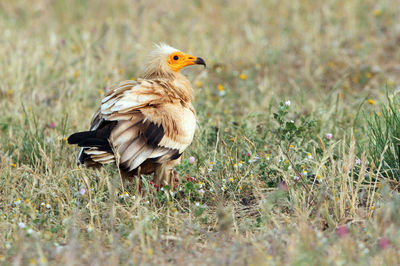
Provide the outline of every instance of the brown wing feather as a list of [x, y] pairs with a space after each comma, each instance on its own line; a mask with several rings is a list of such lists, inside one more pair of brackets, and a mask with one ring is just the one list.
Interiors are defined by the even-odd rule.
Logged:
[[[139, 82], [127, 81], [121, 82], [119, 86], [108, 92], [102, 102], [101, 108], [95, 115], [92, 121], [91, 129], [98, 128], [103, 121], [118, 121], [112, 130], [109, 138], [110, 146], [118, 153], [121, 168], [126, 171], [132, 171], [143, 165], [147, 172], [154, 166], [178, 158], [181, 154], [192, 141], [196, 124], [196, 120], [193, 106], [188, 102], [182, 102], [171, 88], [172, 85], [165, 81], [139, 80]], [[93, 148], [83, 150], [93, 162], [104, 163], [115, 161], [114, 154]]]

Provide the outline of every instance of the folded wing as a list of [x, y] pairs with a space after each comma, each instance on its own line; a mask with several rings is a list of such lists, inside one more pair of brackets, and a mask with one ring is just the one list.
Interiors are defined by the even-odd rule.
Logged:
[[139, 166], [160, 164], [172, 160], [177, 159], [192, 141], [196, 125], [194, 110], [190, 103], [186, 105], [171, 95], [169, 90], [162, 82], [143, 80], [137, 81], [127, 81], [123, 82], [109, 93], [102, 101], [101, 107], [92, 120], [91, 131], [75, 133], [69, 139], [70, 143], [83, 147], [79, 159], [81, 163], [98, 163], [102, 164], [112, 162], [118, 157], [120, 168], [126, 171], [136, 170]]

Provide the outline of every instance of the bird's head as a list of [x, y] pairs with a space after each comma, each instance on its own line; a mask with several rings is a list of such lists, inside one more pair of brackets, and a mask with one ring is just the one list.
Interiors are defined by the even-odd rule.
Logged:
[[150, 53], [149, 60], [145, 72], [144, 76], [148, 78], [151, 77], [157, 77], [155, 76], [164, 77], [172, 76], [178, 72], [182, 69], [187, 66], [198, 64], [202, 65], [206, 68], [206, 63], [202, 58], [186, 54], [168, 45], [164, 44], [156, 45], [156, 49]]

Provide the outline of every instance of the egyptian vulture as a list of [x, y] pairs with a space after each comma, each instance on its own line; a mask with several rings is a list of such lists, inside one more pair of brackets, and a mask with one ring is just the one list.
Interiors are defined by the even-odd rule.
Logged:
[[182, 52], [165, 44], [161, 44], [150, 54], [147, 66], [142, 77], [136, 81], [128, 80], [120, 83], [109, 91], [102, 100], [100, 108], [93, 117], [89, 131], [75, 133], [68, 137], [68, 144], [77, 144], [81, 149], [78, 158], [78, 165], [83, 164], [90, 167], [100, 166], [107, 163], [116, 162], [123, 178], [132, 178], [141, 174], [154, 174], [153, 181], [157, 184], [169, 184], [172, 188], [177, 178], [174, 166], [180, 163], [182, 153], [192, 142], [196, 126], [196, 116], [194, 108], [191, 102], [192, 96], [192, 88], [190, 82], [178, 71], [187, 66], [198, 64], [206, 66], [205, 62], [202, 58], [189, 55]]

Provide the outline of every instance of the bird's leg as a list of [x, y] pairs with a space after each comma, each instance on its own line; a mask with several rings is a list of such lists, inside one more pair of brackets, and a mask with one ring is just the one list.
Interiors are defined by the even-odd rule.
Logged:
[[163, 186], [164, 185], [169, 185], [172, 190], [176, 187], [179, 181], [179, 176], [178, 172], [174, 170], [175, 165], [179, 164], [181, 161], [181, 159], [177, 159], [161, 165], [158, 168], [155, 172], [154, 178], [153, 180], [155, 184]]

